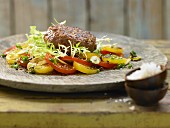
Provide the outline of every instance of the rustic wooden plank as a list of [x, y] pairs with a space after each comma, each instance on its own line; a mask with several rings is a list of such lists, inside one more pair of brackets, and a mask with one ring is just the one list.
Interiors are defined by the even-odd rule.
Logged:
[[91, 27], [90, 27], [92, 31], [109, 32], [115, 33], [118, 34], [125, 34], [124, 29], [125, 25], [124, 24], [124, 0], [106, 0], [108, 1], [100, 0], [90, 0], [90, 4], [91, 8], [90, 7], [91, 17]]
[[60, 22], [65, 20], [67, 21], [67, 25], [72, 26], [76, 26], [81, 28], [86, 29], [87, 19], [86, 5], [86, 1], [84, 0], [52, 0], [52, 17], [57, 19]]
[[[11, 112], [20, 113], [32, 113], [37, 112], [46, 114], [47, 113], [62, 113], [60, 114], [67, 113], [88, 113], [89, 115], [92, 113], [100, 114], [101, 113], [110, 113], [114, 114], [119, 113], [123, 114], [128, 113], [133, 113], [133, 115], [136, 111], [141, 112], [151, 112], [170, 113], [170, 108], [167, 106], [170, 105], [170, 92], [168, 92], [166, 96], [160, 101], [159, 105], [155, 105], [148, 107], [142, 107], [135, 105], [133, 101], [123, 93], [117, 92], [104, 92], [82, 93], [66, 94], [44, 93], [30, 92], [28, 91], [18, 90], [1, 86], [0, 87], [0, 113], [4, 113], [6, 112], [13, 113]], [[169, 79], [167, 79], [167, 82], [169, 82]]]
[[11, 35], [10, 34], [10, 0], [0, 0], [0, 37], [3, 37]]
[[47, 0], [15, 0], [15, 13], [16, 19], [15, 17], [16, 28], [16, 32], [17, 34], [22, 33], [28, 33], [29, 31], [29, 26], [33, 25], [37, 26], [37, 29], [40, 30], [46, 30], [47, 28], [48, 22], [48, 18]]
[[145, 39], [162, 39], [163, 37], [163, 17], [162, 0], [156, 0], [158, 1], [152, 0], [129, 0], [128, 3], [128, 11], [129, 35], [136, 38]]
[[[123, 96], [114, 96], [115, 92], [111, 94], [105, 98], [95, 98], [95, 96], [99, 96], [94, 92], [89, 98], [87, 97], [88, 93], [84, 94], [59, 94], [41, 93], [22, 91], [9, 88], [5, 87], [0, 87], [0, 127], [9, 127], [11, 128], [16, 127], [20, 128], [21, 127], [37, 127], [41, 128], [48, 127], [46, 128], [57, 127], [64, 128], [68, 126], [71, 128], [87, 128], [92, 127], [99, 128], [103, 128], [104, 126], [108, 128], [121, 127], [125, 128], [134, 127], [146, 128], [147, 127], [154, 128], [165, 127], [165, 128], [169, 126], [168, 120], [170, 117], [169, 111], [170, 99], [169, 101], [170, 93], [161, 101], [159, 105], [152, 106], [148, 107], [143, 107], [137, 106], [128, 101], [128, 98]], [[126, 99], [126, 102], [122, 101]], [[84, 96], [84, 98], [81, 97]]]
[[0, 121], [1, 119], [0, 126], [3, 128], [135, 128], [169, 128], [170, 126], [169, 120], [170, 116], [170, 114], [163, 113], [159, 113], [155, 112], [155, 113], [150, 112], [149, 114], [147, 113], [139, 113], [137, 112], [133, 114], [129, 113], [120, 114], [122, 113], [113, 114], [107, 113], [104, 114], [100, 113], [99, 114], [93, 113], [87, 115], [87, 112], [86, 114], [76, 113], [71, 113], [69, 114], [65, 113], [61, 114], [55, 113], [6, 113], [0, 113]]

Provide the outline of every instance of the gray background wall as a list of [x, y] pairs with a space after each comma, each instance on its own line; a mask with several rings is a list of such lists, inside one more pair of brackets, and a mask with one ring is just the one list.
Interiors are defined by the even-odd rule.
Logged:
[[130, 36], [135, 38], [144, 39], [170, 39], [170, 0], [0, 0], [0, 37], [3, 37], [15, 34], [28, 33], [30, 25], [36, 25], [39, 30], [46, 30], [51, 23], [54, 22], [53, 18], [55, 18], [59, 21], [67, 20], [67, 25], [73, 26], [77, 26], [84, 29], [94, 31], [104, 32], [108, 32]]

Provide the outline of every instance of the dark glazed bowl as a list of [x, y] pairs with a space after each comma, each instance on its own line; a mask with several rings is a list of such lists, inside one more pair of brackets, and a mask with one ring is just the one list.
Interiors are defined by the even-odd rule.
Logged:
[[137, 89], [150, 90], [161, 88], [163, 87], [167, 74], [167, 70], [166, 66], [161, 66], [162, 72], [159, 73], [152, 76], [141, 79], [133, 80], [127, 79], [127, 76], [131, 74], [137, 70], [140, 70], [140, 68], [135, 69], [127, 73], [125, 77], [125, 82], [127, 86], [132, 87]]
[[125, 83], [125, 88], [128, 94], [134, 101], [137, 105], [148, 106], [148, 105], [152, 105], [158, 103], [158, 101], [162, 99], [165, 95], [168, 89], [168, 84], [163, 84], [163, 87], [158, 89], [152, 90], [145, 90], [137, 89], [130, 87], [126, 84]]

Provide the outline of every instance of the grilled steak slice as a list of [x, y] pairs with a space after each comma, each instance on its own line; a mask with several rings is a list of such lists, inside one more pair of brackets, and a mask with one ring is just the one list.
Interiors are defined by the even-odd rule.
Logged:
[[71, 27], [63, 25], [59, 25], [61, 24], [54, 26], [50, 26], [47, 31], [47, 32], [44, 36], [44, 40], [50, 42], [54, 44], [56, 48], [58, 48], [58, 44], [61, 44], [66, 46], [70, 46], [70, 43], [67, 41], [70, 40], [72, 44], [73, 45], [75, 46], [78, 43], [80, 42], [80, 46], [84, 46], [84, 47], [88, 48], [88, 50], [92, 52], [93, 51], [96, 49], [96, 37], [89, 32], [76, 27]]

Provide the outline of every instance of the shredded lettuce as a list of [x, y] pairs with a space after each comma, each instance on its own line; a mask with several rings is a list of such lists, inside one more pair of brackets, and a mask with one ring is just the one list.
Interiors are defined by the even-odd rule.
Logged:
[[[54, 20], [57, 24], [64, 25], [66, 24], [66, 20], [62, 21], [63, 22], [58, 22], [54, 17]], [[54, 23], [50, 23], [54, 26], [56, 25]]]
[[88, 49], [88, 48], [81, 46], [80, 45], [81, 42], [77, 43], [74, 47], [74, 44], [73, 46], [70, 40], [67, 41], [70, 43], [71, 55], [73, 57], [74, 57], [76, 53], [84, 55], [86, 58], [86, 52], [90, 52]]
[[29, 47], [27, 47], [27, 49], [30, 55], [37, 58], [42, 57], [43, 57], [47, 54], [45, 53], [50, 53], [52, 55], [57, 59], [60, 57], [68, 56], [67, 55], [69, 47], [71, 50], [71, 56], [74, 57], [76, 53], [80, 54], [84, 54], [84, 56], [86, 52], [90, 52], [87, 47], [80, 46], [80, 43], [79, 43], [75, 45], [76, 46], [72, 45], [71, 41], [67, 41], [70, 43], [70, 46], [68, 47], [59, 44], [58, 47], [60, 48], [56, 49], [53, 43], [47, 42], [44, 41], [44, 37], [43, 32], [38, 31], [36, 28], [36, 26], [30, 26], [30, 35], [26, 35], [28, 40], [25, 42], [28, 43]]
[[26, 35], [28, 40], [27, 41], [27, 42], [30, 47], [28, 47], [28, 48], [30, 55], [31, 55], [38, 58], [39, 57], [44, 57], [48, 51], [50, 53], [53, 55], [56, 55], [57, 54], [57, 50], [56, 50], [54, 45], [51, 43], [47, 42], [47, 44], [44, 40], [44, 37], [43, 32], [38, 31], [36, 28], [36, 26], [30, 26], [30, 35]]
[[105, 38], [108, 37], [106, 35], [100, 38], [97, 38], [96, 41], [97, 47], [95, 51], [94, 52], [99, 54], [101, 50], [102, 43], [105, 41], [109, 43], [111, 42], [109, 41], [113, 40], [109, 38]]
[[[28, 45], [27, 47], [22, 49], [22, 53], [23, 51], [27, 51], [32, 57], [39, 58], [44, 58], [47, 52], [54, 56], [55, 59], [59, 59], [59, 57], [62, 57], [67, 56], [68, 52], [68, 50], [69, 48], [71, 52], [71, 56], [73, 57], [77, 54], [81, 54], [85, 56], [86, 58], [86, 52], [90, 52], [87, 48], [80, 45], [82, 43], [80, 42], [75, 45], [74, 46], [69, 39], [68, 41], [70, 44], [71, 45], [67, 47], [63, 45], [58, 45], [59, 48], [55, 48], [54, 44], [49, 42], [45, 42], [44, 39], [44, 32], [38, 31], [36, 28], [36, 26], [30, 26], [30, 35], [27, 34], [27, 41], [25, 42], [24, 43]], [[105, 41], [110, 42], [111, 39], [110, 38], [106, 38], [106, 36], [96, 40], [97, 44], [97, 48], [94, 52], [100, 53], [98, 52], [100, 51], [102, 42]], [[64, 21], [59, 24], [64, 24], [67, 22], [65, 21]], [[58, 23], [57, 20], [56, 22]]]

